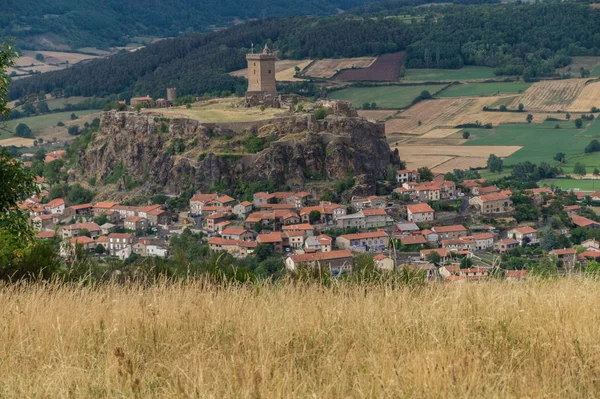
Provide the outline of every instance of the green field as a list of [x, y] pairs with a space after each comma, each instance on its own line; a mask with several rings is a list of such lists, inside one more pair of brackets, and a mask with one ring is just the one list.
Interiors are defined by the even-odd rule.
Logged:
[[361, 108], [363, 104], [367, 102], [371, 103], [375, 102], [378, 109], [396, 109], [405, 107], [410, 105], [413, 100], [423, 91], [429, 91], [432, 95], [448, 85], [442, 84], [437, 85], [434, 84], [430, 85], [397, 85], [366, 87], [353, 87], [330, 93], [329, 98], [350, 101], [354, 107]]
[[407, 69], [402, 80], [409, 81], [455, 81], [481, 79], [490, 79], [495, 77], [493, 69], [488, 67], [469, 66], [459, 69]]
[[595, 191], [600, 190], [600, 180], [586, 179], [587, 180], [569, 179], [548, 179], [540, 182], [540, 185], [555, 186], [559, 187], [564, 190], [568, 190], [591, 191]]
[[[57, 122], [62, 122], [66, 124], [71, 121], [70, 116], [73, 112], [63, 112], [59, 113], [48, 114], [26, 118], [17, 119], [6, 122], [3, 126], [6, 130], [2, 129], [0, 131], [0, 139], [12, 138], [16, 129], [19, 124], [23, 123], [30, 127], [33, 133], [36, 137], [46, 128], [56, 126]], [[99, 113], [101, 111], [95, 110], [74, 111], [77, 116], [81, 117], [95, 113]]]
[[532, 85], [531, 83], [513, 82], [493, 82], [489, 83], [475, 83], [461, 84], [453, 86], [436, 96], [441, 98], [450, 97], [463, 97], [484, 96], [488, 96], [498, 94], [518, 93], [522, 92]]
[[467, 129], [471, 134], [471, 138], [463, 145], [474, 146], [521, 146], [524, 147], [505, 159], [505, 164], [509, 165], [529, 161], [535, 163], [546, 162], [552, 164], [557, 163], [552, 159], [557, 152], [564, 152], [568, 157], [583, 154], [585, 148], [594, 137], [600, 138], [600, 122], [595, 121], [581, 129], [576, 129], [572, 122], [559, 122], [560, 129], [555, 128], [556, 122], [546, 122], [539, 124], [505, 124], [489, 129]]
[[586, 168], [588, 173], [592, 173], [593, 169], [596, 168], [600, 169], [600, 153], [593, 153], [591, 154], [576, 156], [568, 159], [565, 163], [563, 167], [566, 173], [571, 173], [573, 168], [576, 163], [582, 163]]

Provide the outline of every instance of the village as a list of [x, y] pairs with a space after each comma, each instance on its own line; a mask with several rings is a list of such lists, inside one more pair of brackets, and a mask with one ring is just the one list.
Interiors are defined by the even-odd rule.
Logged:
[[[78, 247], [102, 259], [111, 257], [125, 260], [134, 257], [169, 257], [169, 238], [182, 234], [185, 229], [202, 235], [211, 252], [225, 252], [236, 258], [252, 256], [259, 246], [268, 247], [271, 253], [283, 260], [288, 271], [293, 272], [303, 267], [322, 267], [334, 276], [352, 273], [354, 256], [365, 253], [372, 256], [377, 267], [383, 270], [394, 270], [405, 266], [426, 272], [429, 278], [450, 281], [465, 281], [487, 279], [495, 269], [502, 270], [501, 256], [518, 248], [538, 248], [547, 227], [536, 227], [535, 223], [518, 224], [512, 215], [515, 208], [511, 199], [513, 195], [528, 196], [538, 208], [547, 209], [560, 198], [574, 198], [577, 204], [563, 206], [559, 211], [568, 217], [571, 225], [556, 229], [556, 234], [568, 237], [571, 228], [600, 228], [600, 224], [581, 215], [585, 200], [600, 201], [600, 193], [555, 193], [549, 188], [536, 188], [517, 193], [487, 184], [485, 179], [454, 181], [447, 180], [443, 174], [432, 174], [431, 181], [425, 181], [416, 170], [398, 170], [396, 176], [397, 187], [390, 196], [353, 197], [349, 203], [341, 204], [322, 200], [309, 192], [256, 192], [251, 201], [241, 201], [221, 193], [197, 193], [190, 198], [188, 211], [179, 213], [169, 212], [162, 205], [128, 206], [112, 202], [102, 202], [73, 205], [60, 198], [44, 201], [49, 189], [43, 177], [36, 180], [41, 193], [21, 203], [20, 208], [28, 213], [38, 240], [60, 240], [60, 255], [67, 260], [76, 256]], [[600, 259], [600, 242], [588, 238], [577, 247], [555, 248], [548, 252], [565, 273], [575, 271], [577, 265]], [[521, 279], [527, 276], [526, 270], [504, 270], [504, 278]], [[61, 153], [53, 153], [48, 158], [61, 157]]]

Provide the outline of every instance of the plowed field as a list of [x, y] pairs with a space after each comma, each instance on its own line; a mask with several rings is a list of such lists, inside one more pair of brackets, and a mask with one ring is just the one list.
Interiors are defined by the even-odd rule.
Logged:
[[378, 57], [368, 68], [360, 69], [348, 69], [340, 72], [333, 77], [335, 80], [348, 81], [388, 81], [392, 82], [400, 80], [400, 70], [406, 54], [405, 52], [399, 52], [397, 53], [385, 54]]
[[594, 107], [600, 108], [600, 82], [593, 82], [587, 84], [581, 91], [577, 97], [568, 108], [568, 111], [575, 112], [590, 112], [591, 108]]
[[375, 61], [376, 57], [360, 57], [358, 58], [325, 59], [316, 61], [307, 68], [304, 72], [305, 75], [317, 78], [325, 78], [327, 79], [332, 77], [341, 70], [353, 68], [367, 68]]

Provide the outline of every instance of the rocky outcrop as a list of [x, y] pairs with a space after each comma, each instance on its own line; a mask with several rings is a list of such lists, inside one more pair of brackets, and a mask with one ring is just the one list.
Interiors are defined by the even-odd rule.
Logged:
[[[80, 152], [73, 179], [85, 181], [95, 178], [97, 185], [108, 182], [112, 185], [115, 177], [122, 180], [125, 184], [115, 184], [115, 190], [128, 186], [138, 186], [149, 191], [177, 194], [189, 188], [208, 190], [212, 186], [218, 184], [230, 187], [240, 181], [254, 181], [269, 180], [281, 186], [286, 185], [299, 190], [310, 180], [325, 180], [334, 181], [352, 174], [357, 182], [357, 189], [364, 194], [374, 194], [376, 180], [385, 176], [389, 163], [399, 164], [397, 154], [392, 153], [386, 141], [383, 125], [372, 123], [358, 117], [331, 116], [323, 120], [316, 120], [311, 116], [292, 116], [253, 124], [241, 133], [231, 124], [206, 124], [186, 119], [165, 120], [148, 115], [129, 112], [108, 112], [103, 115], [100, 128], [86, 149]], [[270, 146], [255, 154], [226, 153], [215, 151], [215, 142], [239, 150], [248, 134], [270, 138]], [[115, 176], [115, 171], [120, 172], [121, 176]]]

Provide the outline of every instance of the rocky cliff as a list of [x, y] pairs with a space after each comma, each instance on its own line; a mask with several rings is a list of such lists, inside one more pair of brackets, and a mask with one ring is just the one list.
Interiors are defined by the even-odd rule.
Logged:
[[[95, 180], [97, 186], [110, 186], [113, 192], [124, 192], [125, 188], [138, 187], [150, 191], [177, 194], [188, 188], [207, 190], [216, 184], [231, 186], [237, 181], [252, 181], [269, 180], [280, 186], [288, 185], [293, 189], [302, 189], [310, 181], [334, 181], [352, 174], [357, 182], [357, 194], [374, 194], [376, 180], [385, 176], [389, 163], [399, 164], [398, 155], [391, 152], [385, 139], [384, 126], [358, 117], [332, 116], [316, 121], [310, 116], [302, 115], [252, 123], [208, 124], [186, 119], [167, 120], [152, 115], [127, 112], [108, 112], [103, 115], [100, 128], [86, 149], [81, 151], [73, 175], [74, 180], [86, 181]], [[249, 138], [264, 144], [256, 154], [248, 153]]]

